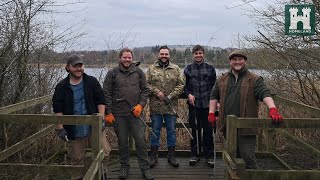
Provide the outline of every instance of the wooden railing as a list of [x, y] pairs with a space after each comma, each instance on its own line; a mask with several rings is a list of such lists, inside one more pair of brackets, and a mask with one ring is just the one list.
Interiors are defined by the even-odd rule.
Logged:
[[[298, 110], [310, 113], [313, 118], [286, 118], [282, 124], [278, 125], [272, 124], [272, 119], [250, 118], [238, 118], [234, 116], [227, 116], [227, 147], [223, 154], [223, 158], [226, 163], [227, 169], [226, 179], [238, 179], [249, 180], [253, 179], [266, 180], [271, 179], [275, 180], [279, 179], [284, 180], [300, 179], [317, 180], [320, 178], [320, 170], [294, 170], [278, 157], [274, 153], [274, 148], [275, 144], [274, 139], [274, 133], [278, 133], [282, 136], [296, 143], [305, 148], [306, 150], [320, 158], [320, 151], [302, 140], [292, 135], [283, 129], [290, 128], [320, 128], [320, 109], [289, 100], [279, 96], [274, 96], [274, 99], [278, 102], [285, 105], [293, 107]], [[261, 147], [263, 139], [258, 137], [258, 150], [266, 150], [265, 154], [273, 158], [283, 165], [285, 170], [251, 170], [245, 169], [245, 164], [243, 160], [244, 159], [236, 158], [237, 144], [237, 129], [242, 128], [260, 128], [266, 130], [267, 135], [266, 138], [267, 143], [265, 148]]]
[[49, 126], [42, 130], [4, 150], [0, 152], [0, 162], [24, 148], [31, 145], [34, 142], [42, 138], [54, 130], [55, 126], [54, 124], [59, 124], [59, 123], [68, 125], [79, 124], [92, 125], [91, 144], [91, 152], [86, 153], [85, 166], [57, 165], [35, 164], [13, 163], [0, 163], [0, 174], [18, 175], [17, 174], [25, 175], [29, 174], [69, 176], [79, 176], [85, 173], [84, 179], [88, 180], [95, 179], [100, 179], [102, 171], [101, 162], [104, 157], [103, 149], [101, 148], [100, 139], [101, 128], [102, 128], [103, 117], [99, 115], [73, 116], [67, 115], [61, 116], [57, 116], [49, 114], [7, 114], [14, 112], [47, 102], [51, 100], [52, 95], [46, 96], [23, 102], [0, 108], [0, 123], [38, 124], [49, 124]]

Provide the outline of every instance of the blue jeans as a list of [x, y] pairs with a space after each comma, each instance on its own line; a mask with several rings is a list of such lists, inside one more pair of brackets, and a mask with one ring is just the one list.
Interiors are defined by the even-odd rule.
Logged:
[[164, 114], [152, 114], [151, 117], [152, 125], [152, 129], [156, 135], [157, 137], [157, 138], [150, 134], [150, 138], [151, 146], [159, 147], [159, 142], [161, 135], [160, 133], [161, 131], [163, 120], [165, 123], [165, 124], [167, 132], [167, 147], [172, 147], [176, 145], [176, 115]]

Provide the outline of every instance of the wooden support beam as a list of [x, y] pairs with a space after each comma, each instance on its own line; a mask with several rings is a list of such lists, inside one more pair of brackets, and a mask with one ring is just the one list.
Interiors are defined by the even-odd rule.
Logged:
[[[183, 127], [182, 123], [177, 122], [176, 124], [176, 128], [184, 128], [184, 125]], [[150, 127], [152, 127], [152, 123], [148, 121], [146, 121], [146, 124]], [[191, 128], [188, 122], [184, 122], [184, 123], [187, 128]], [[106, 127], [112, 127], [115, 125], [109, 124], [107, 124]], [[164, 122], [162, 125], [163, 129], [164, 128], [166, 127]]]
[[316, 148], [315, 148], [309, 144], [300, 139], [301, 138], [296, 137], [293, 135], [284, 130], [280, 129], [278, 129], [275, 131], [281, 135], [279, 136], [283, 136], [288, 139], [294, 142], [300, 146], [301, 146], [309, 152], [313, 154], [319, 158], [320, 158], [320, 150]]
[[50, 101], [52, 97], [52, 95], [46, 95], [41, 97], [29, 100], [18, 103], [3, 107], [0, 108], [0, 113], [5, 113], [3, 114], [15, 112], [30, 107], [43, 103]]
[[274, 97], [275, 101], [277, 101], [281, 103], [282, 104], [287, 105], [293, 107], [297, 110], [305, 111], [306, 112], [310, 113], [315, 117], [320, 117], [320, 109], [315, 107], [311, 106], [305, 104], [290, 100], [286, 98], [276, 95]]
[[235, 124], [237, 128], [267, 128], [265, 129], [272, 128], [320, 128], [320, 118], [285, 118], [283, 122], [280, 125], [276, 124], [272, 124], [272, 120], [269, 118], [236, 118], [236, 120]]
[[6, 123], [35, 124], [64, 124], [68, 125], [81, 124], [86, 124], [91, 125], [94, 123], [92, 119], [93, 115], [64, 115], [60, 116], [45, 114], [0, 114], [0, 123]]
[[20, 174], [24, 175], [29, 174], [39, 174], [45, 176], [49, 175], [70, 176], [74, 175], [75, 176], [80, 176], [83, 170], [83, 166], [60, 165], [47, 165], [27, 164], [6, 163], [0, 163], [0, 174]]
[[50, 126], [34, 134], [23, 140], [8, 148], [0, 152], [0, 162], [15, 153], [26, 147], [31, 145], [34, 142], [44, 137], [45, 136], [55, 128], [55, 125], [50, 125]]
[[[95, 175], [96, 177], [97, 178], [96, 174], [98, 174], [97, 172], [100, 170], [101, 170], [101, 163], [104, 157], [104, 152], [102, 148], [100, 151], [93, 162], [92, 163], [90, 167], [84, 177], [83, 180], [90, 180], [94, 179]], [[98, 179], [99, 178], [101, 177], [101, 174], [99, 174]]]

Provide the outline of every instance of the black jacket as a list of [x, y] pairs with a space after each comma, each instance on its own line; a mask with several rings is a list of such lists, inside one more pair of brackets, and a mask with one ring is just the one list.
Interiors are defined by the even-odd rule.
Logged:
[[[56, 87], [55, 90], [52, 101], [53, 105], [53, 111], [56, 113], [63, 113], [63, 115], [73, 115], [73, 92], [70, 85], [70, 80], [68, 75], [67, 77], [59, 82]], [[97, 106], [101, 104], [105, 104], [105, 98], [101, 86], [96, 78], [88, 75], [84, 73], [83, 77], [84, 89], [84, 93], [86, 104], [87, 111], [87, 115], [91, 115], [95, 113], [98, 113], [98, 108]], [[68, 138], [70, 139], [74, 139], [74, 125], [64, 125], [64, 127], [68, 133]]]

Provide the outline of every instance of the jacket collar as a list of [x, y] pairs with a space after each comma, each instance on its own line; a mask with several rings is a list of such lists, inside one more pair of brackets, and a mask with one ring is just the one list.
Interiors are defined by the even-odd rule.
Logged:
[[[173, 62], [172, 64], [170, 60], [168, 66], [163, 69], [173, 69], [174, 67]], [[159, 64], [159, 62], [157, 61], [154, 63], [155, 67], [162, 68]]]

